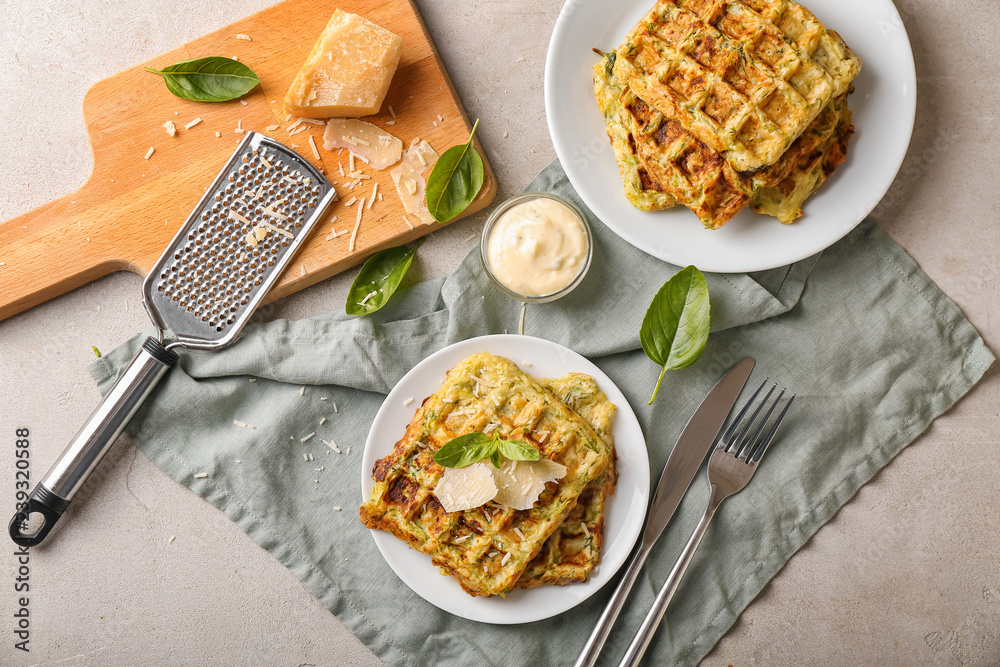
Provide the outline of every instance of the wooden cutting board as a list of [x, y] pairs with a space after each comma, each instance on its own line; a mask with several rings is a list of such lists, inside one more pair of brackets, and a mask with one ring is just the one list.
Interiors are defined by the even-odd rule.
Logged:
[[[326, 172], [341, 194], [268, 297], [272, 301], [354, 266], [377, 250], [411, 241], [436, 229], [409, 214], [412, 230], [403, 219], [404, 210], [387, 169], [378, 173], [357, 160], [356, 168], [372, 176], [351, 190], [345, 189], [351, 179], [340, 177], [339, 164], [348, 169], [348, 155], [322, 149], [322, 126], [308, 125], [305, 131], [289, 136], [281, 100], [336, 7], [325, 0], [288, 0], [96, 83], [86, 94], [82, 108], [95, 163], [90, 178], [79, 190], [0, 225], [0, 320], [112, 272], [125, 269], [145, 276], [243, 137], [235, 128], [259, 131], [288, 145]], [[406, 147], [415, 138], [425, 138], [438, 153], [466, 141], [472, 128], [415, 5], [409, 0], [344, 0], [336, 5], [345, 11], [359, 14], [403, 37], [401, 60], [379, 115], [364, 118], [400, 138]], [[201, 103], [173, 98], [158, 76], [144, 71], [145, 65], [158, 69], [178, 61], [211, 55], [236, 57], [253, 69], [262, 82], [240, 101]], [[353, 230], [357, 208], [344, 206], [353, 197], [369, 196], [376, 181], [383, 199], [364, 212], [353, 253], [349, 251], [350, 233], [328, 240], [332, 230]], [[485, 181], [481, 192], [463, 216], [479, 211], [492, 201], [496, 192], [495, 176], [485, 159]], [[169, 137], [162, 124], [169, 120], [178, 127], [177, 135]], [[319, 148], [320, 159], [315, 159], [307, 138], [311, 135]], [[186, 130], [185, 126], [198, 117], [202, 121]]]

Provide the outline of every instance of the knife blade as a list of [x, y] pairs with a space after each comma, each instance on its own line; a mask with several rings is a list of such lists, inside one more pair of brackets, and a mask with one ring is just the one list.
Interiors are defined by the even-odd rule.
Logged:
[[593, 667], [633, 585], [651, 549], [673, 516], [708, 452], [712, 447], [727, 417], [743, 388], [755, 364], [753, 357], [747, 357], [738, 363], [719, 380], [694, 413], [681, 433], [663, 469], [651, 504], [641, 542], [626, 571], [573, 667]]

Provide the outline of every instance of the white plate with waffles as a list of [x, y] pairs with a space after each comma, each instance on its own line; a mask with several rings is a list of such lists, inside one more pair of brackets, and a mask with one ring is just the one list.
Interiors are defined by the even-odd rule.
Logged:
[[914, 124], [916, 101], [916, 79], [912, 53], [903, 22], [891, 0], [806, 0], [802, 3], [830, 29], [838, 32], [863, 62], [863, 69], [854, 82], [855, 92], [847, 98], [856, 132], [849, 145], [847, 160], [803, 206], [804, 215], [793, 224], [784, 226], [775, 218], [754, 213], [747, 208], [719, 230], [706, 230], [692, 212], [682, 206], [659, 212], [641, 212], [626, 200], [616, 162], [593, 91], [592, 68], [599, 58], [592, 49], [615, 50], [635, 24], [654, 5], [654, 0], [567, 0], [556, 22], [545, 65], [545, 100], [548, 125], [558, 158], [582, 200], [604, 224], [633, 246], [677, 266], [692, 264], [704, 271], [731, 273], [765, 270], [789, 264], [820, 252], [846, 235], [872, 211], [890, 187], [905, 157]]
[[388, 564], [398, 577], [418, 595], [443, 610], [466, 619], [493, 624], [514, 624], [538, 621], [565, 612], [593, 595], [612, 578], [631, 552], [643, 526], [650, 495], [649, 461], [642, 430], [624, 395], [596, 365], [577, 353], [551, 341], [522, 335], [492, 335], [461, 341], [439, 351], [419, 363], [404, 376], [388, 395], [375, 418], [366, 443], [362, 469], [362, 491], [364, 500], [369, 498], [374, 484], [370, 474], [377, 460], [388, 455], [405, 431], [424, 398], [438, 390], [444, 382], [446, 372], [472, 354], [484, 351], [509, 358], [530, 375], [541, 378], [555, 378], [570, 372], [590, 374], [611, 402], [617, 406], [613, 428], [619, 474], [616, 491], [609, 499], [605, 521], [606, 539], [599, 568], [588, 582], [561, 586], [545, 585], [526, 590], [518, 589], [503, 597], [473, 597], [464, 592], [454, 578], [440, 574], [428, 555], [413, 550], [390, 533], [378, 529], [371, 532], [377, 546]]

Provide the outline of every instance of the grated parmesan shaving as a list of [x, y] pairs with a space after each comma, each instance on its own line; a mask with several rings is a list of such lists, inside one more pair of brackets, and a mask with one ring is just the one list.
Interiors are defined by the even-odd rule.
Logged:
[[519, 539], [523, 541], [525, 537], [519, 528], [515, 527], [514, 529], [514, 533], [519, 537]]
[[[469, 539], [472, 535], [468, 534], [455, 539], [454, 542], [455, 544], [461, 543]], [[451, 501], [451, 499], [448, 500]]]
[[393, 118], [396, 118], [396, 114], [394, 111], [392, 106], [391, 105], [387, 107], [390, 113]]
[[367, 204], [366, 209], [370, 210], [375, 200], [376, 194], [377, 196], [378, 183], [376, 182], [373, 187], [372, 193]]
[[195, 119], [184, 125], [185, 130], [190, 129], [203, 121], [200, 117], [196, 117]]
[[365, 199], [363, 196], [360, 200], [356, 222], [352, 232], [349, 244], [349, 252], [353, 252], [355, 248], [356, 237], [363, 216]]
[[585, 522], [581, 522], [580, 525], [583, 532], [585, 536], [589, 539], [590, 537], [590, 533]]
[[305, 442], [312, 438], [315, 434], [315, 432], [313, 432], [301, 438], [300, 437], [300, 442], [304, 443]]
[[251, 224], [249, 220], [231, 208], [228, 215], [228, 219], [232, 219], [245, 224]]
[[312, 135], [309, 135], [308, 142], [312, 150], [314, 156], [316, 160], [321, 160], [321, 157], [314, 139], [313, 139]]
[[248, 35], [244, 34], [237, 34], [236, 37], [238, 39], [248, 41], [252, 41], [250, 37]]
[[195, 478], [206, 478], [208, 477], [208, 473], [199, 473], [192, 476]]
[[244, 427], [248, 426], [244, 422], [237, 420], [233, 419], [233, 424], [240, 427]]
[[153, 154], [156, 148], [151, 146], [146, 153], [144, 157], [144, 159], [148, 160]]
[[507, 552], [501, 560], [501, 567], [505, 566], [510, 558], [511, 557], [511, 553]]
[[274, 125], [269, 125], [265, 127], [266, 131], [272, 131], [276, 130], [280, 128], [280, 124], [272, 124]]

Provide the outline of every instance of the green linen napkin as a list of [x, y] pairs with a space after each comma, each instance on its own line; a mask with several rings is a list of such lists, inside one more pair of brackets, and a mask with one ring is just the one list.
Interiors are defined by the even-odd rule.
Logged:
[[[649, 651], [650, 664], [696, 665], [795, 551], [884, 465], [977, 382], [995, 358], [953, 302], [869, 219], [824, 253], [784, 268], [751, 275], [709, 275], [714, 329], [702, 359], [690, 369], [668, 373], [655, 405], [646, 405], [659, 370], [640, 350], [638, 327], [655, 290], [677, 270], [623, 242], [591, 215], [595, 244], [594, 262], [582, 286], [561, 301], [526, 308], [525, 333], [553, 340], [590, 357], [624, 391], [646, 435], [654, 483], [684, 423], [721, 373], [745, 355], [757, 357], [756, 379], [768, 375], [799, 395], [760, 471], [744, 491], [726, 502], [711, 526]], [[530, 624], [499, 626], [471, 622], [441, 611], [412, 593], [385, 564], [359, 517], [362, 446], [383, 397], [410, 368], [435, 350], [467, 337], [517, 330], [521, 307], [492, 288], [474, 249], [452, 276], [412, 286], [372, 317], [348, 318], [341, 311], [299, 321], [278, 321], [248, 327], [238, 343], [221, 352], [181, 352], [181, 361], [149, 398], [126, 430], [136, 444], [171, 476], [227, 513], [246, 533], [288, 567], [314, 595], [378, 655], [390, 665], [565, 665], [573, 662], [609, 596], [612, 585], [560, 617]], [[708, 501], [703, 470], [645, 567], [604, 652], [603, 665], [617, 663]], [[94, 363], [90, 371], [104, 394], [141, 344], [143, 333]], [[527, 189], [559, 193], [587, 211], [555, 161]], [[319, 439], [336, 441], [344, 454], [332, 453]], [[312, 431], [315, 440], [298, 441]], [[256, 428], [234, 426], [234, 419]]]

